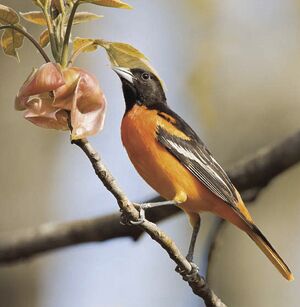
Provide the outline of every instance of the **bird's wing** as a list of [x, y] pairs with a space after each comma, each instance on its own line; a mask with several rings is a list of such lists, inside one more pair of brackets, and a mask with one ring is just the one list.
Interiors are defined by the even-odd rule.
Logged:
[[157, 141], [169, 151], [174, 156], [199, 180], [212, 192], [228, 204], [235, 207], [238, 202], [237, 192], [226, 173], [213, 157], [203, 143], [192, 129], [192, 128], [185, 123], [178, 115], [169, 109], [163, 110], [164, 115], [166, 112], [176, 120], [172, 124], [178, 129], [186, 134], [188, 138], [182, 138], [171, 133], [163, 126], [158, 126], [156, 131]]

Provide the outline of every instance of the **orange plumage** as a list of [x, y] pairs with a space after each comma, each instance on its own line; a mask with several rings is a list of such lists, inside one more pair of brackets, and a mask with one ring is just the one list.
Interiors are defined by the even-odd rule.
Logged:
[[[126, 80], [122, 80], [127, 109], [123, 118], [121, 128], [121, 135], [123, 144], [133, 165], [146, 182], [163, 197], [168, 200], [174, 200], [186, 213], [190, 218], [193, 227], [199, 218], [199, 214], [204, 211], [213, 213], [230, 222], [248, 234], [284, 277], [288, 280], [293, 280], [293, 276], [288, 267], [269, 242], [255, 225], [239, 194], [222, 169], [192, 129], [177, 115], [167, 107], [163, 91], [155, 76], [148, 72], [149, 80], [142, 80], [144, 72], [136, 68], [135, 73], [128, 71], [132, 76], [132, 80], [125, 74]], [[203, 173], [208, 172], [203, 177], [201, 173], [201, 169]]]

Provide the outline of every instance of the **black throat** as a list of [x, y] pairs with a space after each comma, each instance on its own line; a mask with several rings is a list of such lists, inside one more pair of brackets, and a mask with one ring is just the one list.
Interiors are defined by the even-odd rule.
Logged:
[[136, 105], [142, 105], [148, 108], [152, 108], [153, 105], [162, 104], [166, 105], [166, 97], [163, 89], [158, 79], [149, 79], [150, 83], [144, 82], [136, 77], [133, 83], [130, 82], [124, 78], [121, 78], [122, 84], [123, 93], [126, 105], [125, 115], [129, 111]]
[[126, 108], [125, 113], [126, 113], [132, 109], [133, 107], [137, 102], [137, 92], [135, 88], [131, 83], [126, 80], [122, 80], [122, 85], [123, 93], [125, 101]]

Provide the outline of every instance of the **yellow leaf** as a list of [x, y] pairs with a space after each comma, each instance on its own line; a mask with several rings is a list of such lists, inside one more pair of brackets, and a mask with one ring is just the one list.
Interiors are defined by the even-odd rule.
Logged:
[[116, 8], [128, 9], [132, 9], [132, 7], [126, 3], [123, 2], [119, 0], [81, 0], [81, 3], [89, 3], [101, 6]]
[[80, 13], [76, 13], [74, 19], [73, 24], [79, 24], [91, 21], [97, 20], [103, 17], [102, 15], [97, 15], [92, 13], [86, 12], [78, 12]]
[[[106, 50], [109, 57], [110, 62], [115, 66], [130, 68], [139, 68], [147, 70], [153, 73], [159, 78], [157, 73], [151, 65], [150, 65], [146, 56], [138, 50], [132, 46], [128, 44], [116, 42], [109, 42], [101, 40], [95, 40], [95, 42], [101, 46]], [[159, 80], [163, 83], [161, 79]]]
[[20, 13], [22, 17], [23, 18], [27, 21], [37, 25], [46, 26], [47, 24], [46, 20], [43, 13], [39, 11], [30, 11], [32, 12]]
[[44, 48], [49, 44], [50, 40], [49, 32], [48, 29], [45, 29], [40, 35], [39, 40], [39, 44], [40, 44], [42, 48]]
[[78, 37], [74, 39], [73, 44], [73, 51], [74, 53], [81, 52], [90, 52], [95, 51], [98, 47], [96, 43], [95, 45], [95, 41], [94, 39], [82, 38]]
[[1, 4], [0, 5], [0, 24], [5, 24], [3, 25], [10, 24], [15, 24], [19, 23], [19, 18], [16, 12], [12, 9], [8, 7]]
[[[1, 45], [3, 49], [5, 54], [7, 55], [16, 57], [19, 60], [18, 54], [16, 50], [16, 49], [20, 48], [23, 44], [24, 36], [20, 33], [13, 29], [6, 29], [3, 33], [2, 37], [1, 38]], [[21, 26], [19, 25], [17, 26], [21, 28]]]
[[124, 54], [137, 58], [148, 60], [148, 58], [141, 52], [137, 49], [131, 45], [129, 44], [117, 42], [110, 42], [102, 40], [96, 40], [96, 41], [98, 44], [106, 49], [111, 49], [111, 52]]
[[160, 79], [158, 74], [153, 67], [149, 64], [148, 59], [143, 53], [129, 44], [117, 42], [111, 42], [99, 39], [82, 38], [78, 37], [73, 40], [73, 52], [72, 59], [74, 60], [80, 53], [85, 52], [91, 52], [96, 50], [98, 46], [103, 47], [106, 51], [108, 55], [110, 61], [113, 66], [117, 66], [129, 68], [139, 68], [144, 69], [150, 71], [156, 75], [162, 83], [164, 82]]

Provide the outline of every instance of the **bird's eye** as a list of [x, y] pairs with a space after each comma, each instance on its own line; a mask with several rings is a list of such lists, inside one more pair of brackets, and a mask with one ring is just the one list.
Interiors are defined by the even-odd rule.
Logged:
[[150, 77], [149, 73], [144, 72], [141, 76], [143, 80], [147, 80], [151, 78]]

